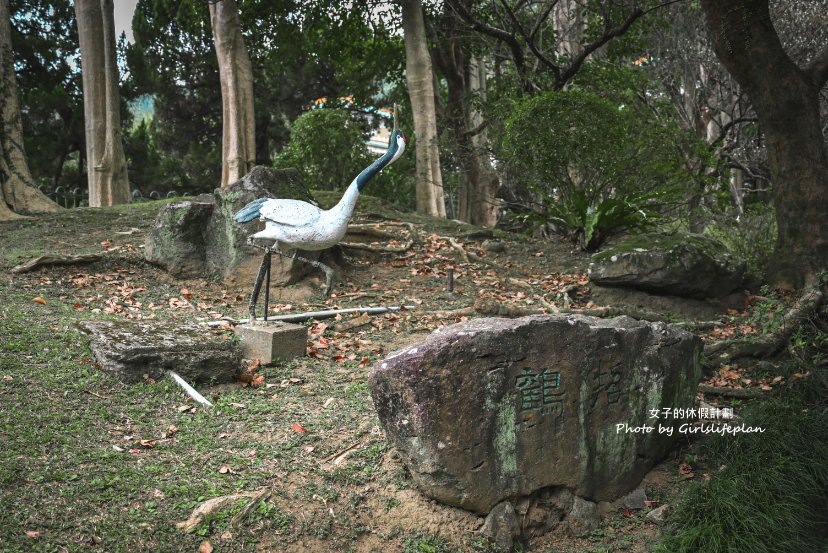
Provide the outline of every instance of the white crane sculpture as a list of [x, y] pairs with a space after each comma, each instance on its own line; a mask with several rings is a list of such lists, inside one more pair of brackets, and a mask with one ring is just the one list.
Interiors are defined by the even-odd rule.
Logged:
[[[252, 201], [234, 215], [236, 223], [246, 223], [258, 218], [265, 222], [265, 229], [249, 236], [247, 243], [265, 251], [249, 305], [250, 323], [255, 322], [255, 308], [263, 281], [266, 279], [264, 306], [264, 320], [268, 313], [271, 252], [287, 257], [286, 251], [293, 250], [293, 258], [310, 264], [324, 271], [326, 278], [325, 296], [330, 295], [333, 282], [333, 270], [325, 264], [297, 256], [297, 250], [318, 251], [329, 248], [340, 242], [347, 232], [347, 226], [360, 193], [373, 176], [399, 158], [405, 150], [406, 139], [402, 131], [398, 129], [395, 109], [394, 124], [387, 152], [362, 171], [351, 183], [338, 203], [328, 211], [301, 200], [261, 198]], [[264, 246], [256, 244], [257, 240], [266, 241], [270, 245]]]

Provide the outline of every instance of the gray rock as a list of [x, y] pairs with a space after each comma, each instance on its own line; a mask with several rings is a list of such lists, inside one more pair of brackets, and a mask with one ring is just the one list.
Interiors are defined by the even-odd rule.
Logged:
[[589, 269], [591, 281], [602, 286], [617, 286], [692, 298], [723, 297], [742, 287], [745, 281], [746, 263], [736, 259], [724, 251], [724, 247], [714, 240], [702, 235], [685, 234], [671, 237], [647, 236], [634, 238], [593, 256]]
[[670, 504], [665, 504], [661, 506], [652, 510], [646, 515], [646, 519], [656, 523], [661, 524], [665, 522], [670, 509]]
[[199, 276], [204, 271], [205, 243], [204, 235], [215, 208], [215, 199], [208, 195], [200, 195], [197, 200], [190, 200], [168, 204], [160, 211], [145, 246], [145, 258], [150, 262], [159, 265], [172, 274], [181, 277]]
[[[255, 278], [261, 261], [261, 252], [246, 245], [248, 236], [263, 229], [264, 223], [257, 221], [241, 225], [233, 221], [233, 214], [254, 199], [267, 196], [296, 199], [316, 203], [302, 182], [299, 173], [292, 170], [279, 170], [258, 166], [240, 180], [223, 189], [218, 189], [212, 194], [202, 194], [192, 200], [170, 204], [161, 210], [145, 246], [145, 257], [149, 262], [159, 265], [176, 277], [188, 278], [193, 277], [219, 278], [229, 285], [251, 285]], [[313, 269], [309, 265], [279, 256], [273, 256], [271, 284], [277, 286], [296, 282]], [[317, 260], [320, 252], [303, 252], [303, 257]]]
[[487, 516], [481, 529], [481, 533], [489, 538], [497, 545], [500, 550], [507, 551], [512, 551], [515, 542], [521, 540], [521, 532], [515, 509], [510, 502], [503, 502], [496, 505]]
[[576, 496], [571, 509], [567, 518], [568, 527], [576, 534], [590, 531], [599, 526], [601, 522], [601, 515], [597, 504], [583, 499]]
[[488, 252], [493, 253], [504, 253], [506, 250], [506, 246], [502, 241], [496, 240], [485, 240], [482, 244], [482, 248]]
[[640, 510], [645, 508], [646, 494], [643, 488], [639, 487], [624, 497], [623, 502], [627, 508], [635, 510]]
[[373, 367], [369, 380], [374, 404], [389, 441], [398, 451], [420, 489], [430, 497], [449, 504], [485, 513], [499, 502], [527, 496], [550, 487], [565, 488], [581, 498], [596, 501], [615, 501], [636, 487], [648, 470], [670, 450], [679, 433], [659, 433], [657, 428], [630, 433], [625, 430], [652, 425], [648, 410], [662, 407], [691, 406], [700, 374], [698, 358], [702, 342], [691, 333], [663, 323], [647, 323], [624, 317], [609, 320], [573, 315], [541, 315], [517, 319], [481, 318], [441, 329], [424, 342], [392, 353]]
[[557, 529], [561, 524], [565, 524], [565, 520], [572, 510], [575, 497], [567, 488], [551, 488], [553, 489], [542, 490], [531, 497], [522, 500], [519, 505], [526, 503], [525, 513], [520, 512], [524, 533], [532, 535], [543, 534]]
[[82, 330], [91, 335], [91, 349], [102, 368], [112, 373], [125, 383], [136, 383], [144, 380], [144, 374], [157, 381], [169, 370], [173, 370], [189, 382], [202, 382], [207, 383], [232, 381], [240, 366], [242, 355], [237, 344], [212, 332], [207, 327], [175, 321], [147, 320], [114, 320], [110, 321], [84, 321], [78, 324]]

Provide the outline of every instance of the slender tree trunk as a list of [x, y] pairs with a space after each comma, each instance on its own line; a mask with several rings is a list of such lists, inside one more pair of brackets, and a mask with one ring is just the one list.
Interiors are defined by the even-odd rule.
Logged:
[[442, 47], [436, 53], [435, 58], [448, 83], [448, 95], [446, 105], [447, 118], [453, 128], [461, 171], [458, 187], [459, 202], [458, 219], [480, 226], [494, 226], [497, 221], [497, 200], [495, 196], [499, 181], [486, 155], [485, 130], [478, 129], [483, 121], [480, 113], [472, 109], [471, 100], [472, 94], [485, 94], [485, 75], [481, 74], [482, 67], [476, 59], [466, 59], [457, 22], [453, 17], [448, 23], [449, 35]]
[[23, 145], [23, 134], [16, 82], [13, 65], [9, 0], [0, 0], [0, 221], [20, 218], [22, 213], [45, 212], [53, 212], [60, 209], [58, 205], [50, 200], [37, 189], [30, 173]]
[[702, 0], [702, 7], [705, 12], [717, 56], [747, 93], [756, 111], [764, 132], [771, 176], [778, 231], [772, 274], [775, 282], [800, 287], [812, 281], [817, 273], [828, 268], [828, 226], [825, 222], [828, 211], [828, 155], [820, 124], [819, 91], [828, 82], [828, 46], [804, 69], [797, 67], [784, 51], [771, 21], [767, 0]]
[[576, 0], [559, 0], [553, 10], [553, 24], [558, 37], [558, 41], [557, 52], [559, 56], [570, 59], [576, 55], [581, 51], [582, 47], [583, 36], [586, 26], [583, 13], [584, 9], [581, 2]]
[[427, 43], [421, 0], [401, 0], [406, 58], [406, 76], [413, 113], [416, 139], [416, 199], [417, 211], [441, 217], [446, 216], [441, 172], [440, 167], [432, 68]]
[[241, 31], [236, 0], [221, 0], [209, 6], [215, 49], [218, 61], [221, 85], [223, 116], [222, 155], [222, 172], [221, 187], [226, 187], [243, 177], [254, 166], [256, 154], [255, 123], [253, 92], [253, 74], [250, 60]]
[[110, 206], [130, 202], [130, 195], [126, 159], [123, 146], [120, 112], [119, 84], [114, 26], [114, 6], [112, 0], [75, 0], [74, 4], [79, 35], [84, 103], [87, 178], [89, 190], [89, 206], [94, 207]]

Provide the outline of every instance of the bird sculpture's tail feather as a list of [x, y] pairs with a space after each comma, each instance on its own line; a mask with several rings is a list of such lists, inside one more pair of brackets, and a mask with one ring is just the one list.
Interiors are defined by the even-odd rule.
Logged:
[[246, 223], [259, 218], [262, 204], [270, 198], [260, 198], [250, 202], [244, 207], [235, 213], [234, 220], [238, 223]]

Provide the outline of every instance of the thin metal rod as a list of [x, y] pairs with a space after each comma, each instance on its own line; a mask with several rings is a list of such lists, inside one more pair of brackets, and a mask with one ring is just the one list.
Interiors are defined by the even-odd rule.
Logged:
[[249, 306], [249, 313], [250, 319], [255, 319], [255, 309], [261, 289], [265, 274], [270, 263], [271, 256], [271, 252], [269, 248], [267, 248], [263, 257], [262, 262], [259, 268], [257, 276], [251, 296]]
[[183, 378], [173, 371], [168, 371], [170, 375], [192, 398], [196, 401], [207, 406], [212, 406], [212, 403], [210, 402], [184, 380]]
[[[269, 318], [270, 321], [293, 322], [302, 322], [311, 319], [321, 319], [334, 317], [338, 314], [357, 313], [357, 312], [372, 315], [398, 311], [402, 309], [409, 310], [414, 310], [417, 306], [409, 305], [403, 306], [375, 307], [364, 307], [337, 309], [282, 315]], [[208, 322], [207, 325], [211, 327], [220, 326], [226, 322], [230, 322], [236, 324], [247, 324], [251, 319], [242, 319], [238, 320], [226, 319]]]
[[272, 261], [270, 254], [267, 254], [267, 263], [265, 279], [265, 286], [264, 305], [263, 320], [266, 321], [268, 320], [269, 303], [271, 275]]

